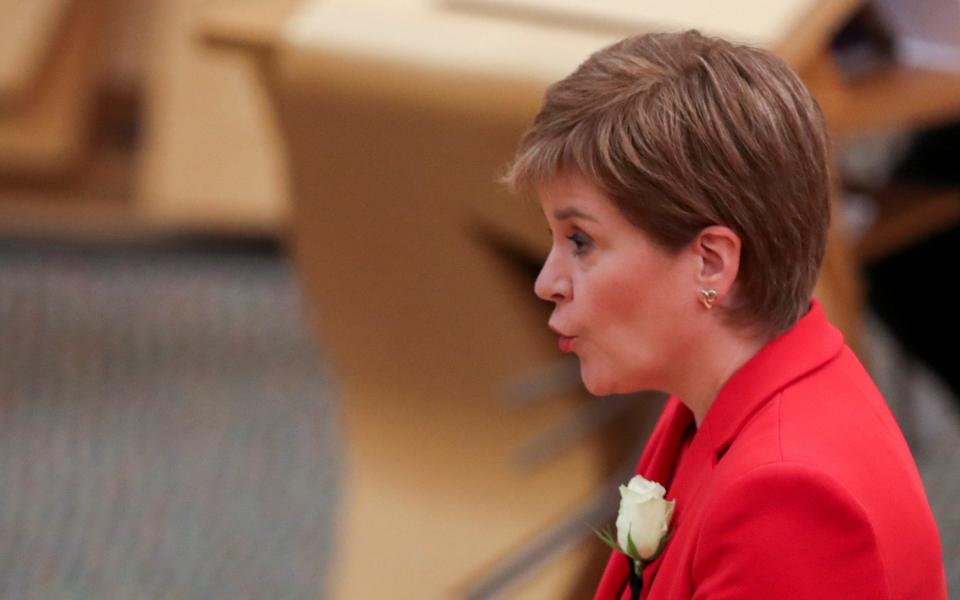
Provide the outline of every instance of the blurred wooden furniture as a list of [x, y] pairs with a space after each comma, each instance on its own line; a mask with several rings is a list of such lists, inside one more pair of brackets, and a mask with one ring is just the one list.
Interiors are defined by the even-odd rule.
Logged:
[[[514, 452], [572, 412], [594, 410], [608, 400], [586, 400], [575, 389], [543, 392], [555, 400], [512, 411], [503, 403], [504, 385], [550, 364], [556, 351], [543, 325], [547, 310], [531, 298], [532, 275], [548, 244], [536, 206], [508, 197], [495, 179], [540, 103], [545, 86], [568, 73], [591, 52], [642, 28], [642, 16], [624, 24], [623, 14], [643, 15], [643, 6], [620, 0], [591, 4], [529, 0], [455, 0], [445, 4], [331, 0], [306, 3], [288, 18], [289, 2], [228, 2], [207, 13], [203, 30], [213, 44], [242, 48], [257, 60], [282, 122], [291, 172], [293, 248], [315, 315], [317, 330], [341, 383], [348, 458], [345, 465], [338, 567], [333, 576], [335, 598], [489, 596], [500, 593], [519, 598], [583, 597], [596, 574], [582, 569], [599, 545], [564, 528], [571, 514], [582, 520], [597, 518], [588, 508], [627, 449], [613, 442], [628, 437], [642, 416], [634, 415], [599, 436], [581, 432], [536, 469], [521, 468]], [[822, 99], [837, 93], [824, 51], [833, 32], [859, 4], [854, 0], [796, 0], [776, 7], [754, 0], [724, 3], [720, 19], [715, 4], [692, 0], [657, 5], [657, 11], [673, 11], [671, 26], [731, 35], [721, 24], [734, 22], [736, 34], [775, 49], [795, 67]], [[858, 346], [861, 303], [856, 265], [837, 217], [817, 294], [854, 347]], [[839, 99], [830, 120], [857, 113], [856, 106]], [[771, 10], [777, 18], [757, 18], [752, 36], [742, 17]]]
[[825, 85], [822, 93], [831, 95], [830, 105], [824, 108], [833, 133], [840, 137], [858, 135], [872, 131], [890, 129], [913, 129], [933, 126], [957, 119], [960, 114], [960, 72], [935, 71], [893, 64], [852, 84], [846, 84], [841, 81]]
[[[541, 82], [509, 81], [497, 73], [464, 68], [479, 40], [503, 33], [500, 24], [472, 30], [473, 17], [457, 18], [454, 28], [428, 10], [353, 5], [317, 15], [326, 32], [290, 31], [290, 44], [277, 48], [270, 74], [290, 153], [294, 203], [293, 240], [300, 271], [316, 314], [317, 330], [341, 384], [347, 449], [337, 567], [331, 578], [334, 597], [488, 597], [505, 590], [517, 598], [561, 597], [576, 589], [591, 556], [603, 548], [588, 538], [593, 496], [614, 490], [608, 474], [632, 454], [589, 432], [569, 436], [544, 458], [531, 463], [521, 459], [553, 432], [592, 402], [576, 386], [547, 393], [544, 402], [512, 409], [509, 384], [557, 361], [555, 341], [545, 327], [546, 309], [532, 296], [529, 264], [536, 264], [546, 241], [537, 207], [510, 197], [496, 181], [496, 172], [509, 157], [542, 92]], [[339, 31], [344, 47], [318, 48], [312, 42]], [[587, 34], [577, 44], [581, 51], [596, 46], [599, 36]], [[621, 429], [635, 422], [638, 405], [620, 419]], [[506, 23], [512, 38], [528, 28]], [[388, 44], [378, 49], [362, 28]], [[566, 64], [573, 65], [576, 50], [569, 49]], [[536, 40], [544, 43], [552, 35], [541, 31]]]
[[67, 16], [74, 3], [70, 0], [39, 0], [35, 2], [22, 2], [15, 0], [1, 0], [0, 5], [0, 69], [0, 110], [15, 104], [20, 104], [36, 82], [47, 58], [53, 49], [61, 23]]
[[103, 58], [100, 46], [105, 7], [102, 0], [1, 0], [0, 5], [0, 176], [21, 178], [56, 178], [69, 174], [84, 158]]
[[[805, 74], [808, 84], [817, 94], [834, 137], [838, 140], [883, 131], [909, 131], [949, 123], [960, 119], [960, 71], [939, 71], [892, 63], [869, 75], [852, 82], [845, 81], [828, 55], [822, 54], [808, 68]], [[861, 263], [876, 261], [960, 223], [960, 191], [934, 187], [926, 189], [895, 184], [875, 195], [880, 211], [875, 222], [844, 256], [853, 256], [857, 269]], [[847, 289], [848, 294], [857, 301], [848, 312], [859, 321], [859, 294]]]
[[243, 57], [202, 44], [197, 38], [199, 20], [211, 1], [165, 0], [153, 4], [144, 88], [144, 130], [135, 201], [137, 214], [145, 221], [168, 230], [276, 236], [284, 233], [288, 214], [288, 203], [282, 147], [265, 88], [259, 83], [255, 66]]
[[960, 224], [960, 189], [929, 188], [910, 186], [894, 186], [884, 191], [877, 200], [880, 210], [876, 222], [856, 245], [857, 258], [867, 263], [879, 261], [939, 233], [943, 233]]

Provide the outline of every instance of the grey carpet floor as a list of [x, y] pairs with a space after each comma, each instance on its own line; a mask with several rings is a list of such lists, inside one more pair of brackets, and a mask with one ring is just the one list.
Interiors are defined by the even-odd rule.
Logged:
[[0, 240], [0, 599], [168, 598], [187, 599], [252, 598], [302, 599], [322, 597], [324, 571], [330, 558], [337, 471], [335, 392], [321, 368], [322, 359], [304, 326], [302, 301], [288, 264], [276, 252], [211, 246], [131, 247], [45, 244]]

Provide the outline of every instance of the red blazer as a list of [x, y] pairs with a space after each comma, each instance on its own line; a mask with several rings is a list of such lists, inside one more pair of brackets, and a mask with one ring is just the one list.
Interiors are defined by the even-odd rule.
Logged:
[[[790, 331], [770, 343], [728, 380], [697, 430], [691, 412], [674, 397], [668, 402], [638, 464], [637, 473], [663, 484], [676, 504], [670, 541], [658, 559], [644, 570], [643, 598], [648, 600], [705, 599], [809, 600], [946, 599], [946, 584], [938, 533], [914, 461], [892, 414], [862, 366], [815, 302], [807, 315]], [[627, 599], [627, 560], [621, 553], [612, 554], [597, 590], [595, 600]]]

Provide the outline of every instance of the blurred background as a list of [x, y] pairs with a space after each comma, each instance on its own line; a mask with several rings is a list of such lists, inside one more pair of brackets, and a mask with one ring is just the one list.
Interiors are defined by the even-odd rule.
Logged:
[[531, 284], [548, 245], [536, 205], [509, 197], [496, 180], [547, 87], [593, 51], [634, 32], [693, 28], [773, 49], [798, 71], [821, 102], [836, 143], [836, 216], [818, 297], [873, 374], [901, 423], [919, 466], [940, 529], [951, 595], [960, 593], [960, 378], [955, 347], [960, 321], [952, 286], [960, 266], [960, 10], [957, 0], [791, 0], [778, 3], [738, 0], [720, 11], [709, 2], [526, 0], [0, 0], [0, 586], [2, 598], [483, 598], [588, 598], [607, 554], [588, 529], [613, 518], [616, 486], [631, 470], [662, 399], [653, 394], [595, 400], [579, 388], [576, 365], [559, 358]]

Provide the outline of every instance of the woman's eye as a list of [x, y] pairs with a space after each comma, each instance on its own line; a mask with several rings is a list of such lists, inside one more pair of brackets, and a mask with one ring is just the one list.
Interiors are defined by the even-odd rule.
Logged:
[[578, 256], [586, 253], [590, 249], [592, 242], [590, 238], [582, 232], [577, 231], [566, 237], [574, 244], [574, 254]]

